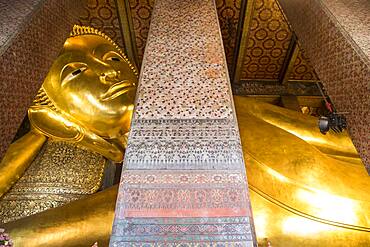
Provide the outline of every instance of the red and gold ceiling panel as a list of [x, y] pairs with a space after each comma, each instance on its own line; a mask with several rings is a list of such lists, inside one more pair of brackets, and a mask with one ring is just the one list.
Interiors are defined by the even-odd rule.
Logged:
[[252, 14], [253, 15], [249, 29], [248, 42], [241, 71], [241, 79], [278, 80], [290, 42], [292, 34], [281, 10], [276, 0], [256, 0]]
[[309, 60], [305, 55], [303, 50], [298, 44], [298, 48], [299, 47], [297, 56], [294, 62], [294, 65], [289, 76], [289, 80], [300, 81], [298, 80], [307, 81], [317, 81], [319, 80]]
[[[247, 47], [245, 51], [240, 71], [240, 75], [241, 80], [257, 80], [278, 81], [287, 58], [289, 46], [292, 38], [292, 33], [277, 0], [254, 0], [255, 3], [253, 7], [252, 18], [249, 26], [244, 26], [244, 32], [248, 32]], [[115, 0], [88, 0], [88, 3], [80, 17], [79, 24], [84, 25], [88, 25], [103, 31], [123, 48], [125, 48], [122, 33], [128, 30], [121, 30], [118, 11]], [[237, 43], [239, 18], [241, 14], [241, 8], [243, 0], [215, 0], [222, 34], [226, 57], [229, 69], [235, 66], [234, 63], [235, 50]], [[128, 5], [130, 10], [132, 21], [132, 30], [130, 30], [134, 37], [136, 43], [137, 55], [137, 60], [140, 66], [143, 57], [150, 24], [151, 15], [155, 0], [118, 0], [125, 1]], [[317, 81], [318, 79], [309, 61], [302, 50], [300, 49], [288, 76], [288, 81]]]
[[[240, 12], [240, 8], [241, 0], [216, 0], [216, 4], [222, 33], [226, 56], [229, 68], [231, 68], [231, 64], [233, 60], [233, 58], [236, 41], [237, 30]], [[151, 13], [154, 5], [155, 0], [130, 0], [131, 13], [136, 41], [138, 57], [139, 62], [141, 63], [143, 56], [148, 33], [150, 24]]]
[[138, 60], [140, 64], [143, 58], [146, 42], [148, 35], [150, 23], [151, 15], [153, 8], [155, 0], [129, 0], [131, 11], [132, 20], [136, 43]]
[[80, 16], [79, 21], [80, 25], [90, 26], [102, 31], [116, 42], [120, 47], [124, 48], [124, 44], [123, 39], [121, 33], [119, 20], [115, 0], [88, 0], [86, 6]]
[[239, 19], [240, 12], [241, 2], [240, 0], [216, 0], [216, 4], [218, 15], [225, 51], [227, 62], [229, 69], [231, 69], [233, 60], [235, 46], [236, 44], [237, 31]]

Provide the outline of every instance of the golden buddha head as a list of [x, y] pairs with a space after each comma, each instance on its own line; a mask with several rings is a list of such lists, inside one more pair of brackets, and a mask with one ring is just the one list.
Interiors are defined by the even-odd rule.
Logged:
[[133, 111], [137, 80], [137, 73], [134, 67], [116, 44], [106, 35], [90, 27], [82, 27], [75, 25], [60, 54], [54, 62], [48, 74], [43, 83], [38, 95], [29, 110], [29, 116], [32, 126], [47, 136], [67, 140], [80, 141], [88, 133], [93, 136], [92, 139], [115, 140], [128, 133]]

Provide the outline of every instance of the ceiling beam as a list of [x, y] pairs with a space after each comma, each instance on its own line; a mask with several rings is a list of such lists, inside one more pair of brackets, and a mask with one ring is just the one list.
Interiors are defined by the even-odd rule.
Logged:
[[279, 79], [278, 79], [280, 84], [285, 84], [289, 79], [291, 72], [294, 67], [295, 62], [298, 55], [299, 49], [297, 38], [294, 32], [292, 32], [292, 37], [283, 62], [282, 68], [279, 75]]
[[255, 0], [242, 0], [241, 4], [241, 8], [238, 26], [237, 33], [234, 55], [232, 73], [231, 77], [232, 79], [232, 83], [239, 83], [241, 75], [241, 69], [243, 65], [244, 56], [248, 45], [250, 26], [253, 14]]
[[[260, 84], [271, 85], [280, 85], [279, 81], [276, 79], [240, 79], [240, 80], [238, 83], [238, 84], [251, 83], [251, 82]], [[288, 80], [287, 79], [286, 84], [313, 84], [320, 83], [320, 81], [318, 80]]]
[[252, 83], [256, 83], [266, 85], [278, 85], [279, 83], [279, 81], [275, 79], [239, 79], [238, 84]]
[[136, 68], [139, 63], [138, 64], [137, 48], [136, 44], [135, 35], [132, 22], [131, 10], [130, 5], [128, 0], [115, 0], [117, 8], [120, 25], [120, 28], [124, 42], [125, 50], [127, 55], [131, 62], [135, 63]]
[[235, 94], [240, 95], [269, 94], [269, 95], [273, 94], [282, 95], [293, 95], [297, 96], [301, 95], [310, 96], [320, 96], [320, 92], [315, 82], [311, 81], [289, 81], [284, 85], [279, 83], [278, 80], [261, 80], [242, 79], [238, 83], [233, 85], [233, 89]]

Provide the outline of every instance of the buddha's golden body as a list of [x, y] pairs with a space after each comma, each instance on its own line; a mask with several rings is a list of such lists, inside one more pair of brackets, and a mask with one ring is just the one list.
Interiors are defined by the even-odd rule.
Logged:
[[[249, 182], [254, 221], [258, 238], [262, 245], [271, 242], [272, 246], [367, 246], [370, 241], [370, 210], [369, 177], [346, 133], [321, 135], [316, 125], [316, 119], [299, 113], [243, 97], [235, 97], [235, 102]], [[115, 64], [126, 60], [116, 48], [100, 36], [91, 34], [69, 38], [61, 55], [53, 66], [40, 92], [39, 99], [30, 109], [30, 120], [36, 131], [25, 137], [25, 141], [47, 137], [59, 140], [76, 142], [82, 147], [115, 161], [121, 160], [125, 137], [128, 131], [134, 100], [136, 77], [135, 72], [131, 70], [129, 63]], [[54, 209], [16, 221], [8, 223], [6, 227], [18, 246], [58, 246], [62, 242], [64, 246], [88, 246], [98, 240], [103, 247], [108, 241], [113, 220], [117, 187], [113, 187], [96, 194]], [[12, 174], [8, 178], [0, 177], [2, 193], [22, 174], [25, 168], [12, 170]], [[10, 150], [16, 150], [4, 161], [16, 160], [17, 154], [22, 156], [22, 145], [15, 143]], [[43, 140], [33, 144], [32, 152], [37, 152]], [[43, 103], [44, 94], [49, 101]], [[33, 159], [31, 154], [25, 161]]]
[[28, 111], [28, 115], [32, 130], [12, 145], [2, 162], [0, 168], [4, 172], [0, 172], [0, 195], [6, 194], [0, 199], [0, 222], [8, 222], [62, 205], [98, 191], [101, 186], [105, 164], [105, 158], [117, 162], [122, 161], [132, 114], [137, 80], [137, 72], [119, 48], [106, 35], [92, 28], [75, 26], [70, 37], [66, 41], [60, 54], [54, 62], [37, 95]]

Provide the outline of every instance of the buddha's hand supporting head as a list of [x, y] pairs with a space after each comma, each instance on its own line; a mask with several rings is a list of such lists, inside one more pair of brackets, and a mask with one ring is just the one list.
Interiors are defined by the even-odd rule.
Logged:
[[90, 134], [90, 139], [96, 143], [100, 138], [107, 141], [121, 139], [129, 130], [136, 91], [137, 73], [126, 57], [110, 38], [94, 29], [87, 27], [75, 26], [70, 38], [66, 40], [61, 53], [52, 66], [33, 105], [29, 111], [29, 116], [33, 126], [47, 136], [62, 139], [80, 141]]

